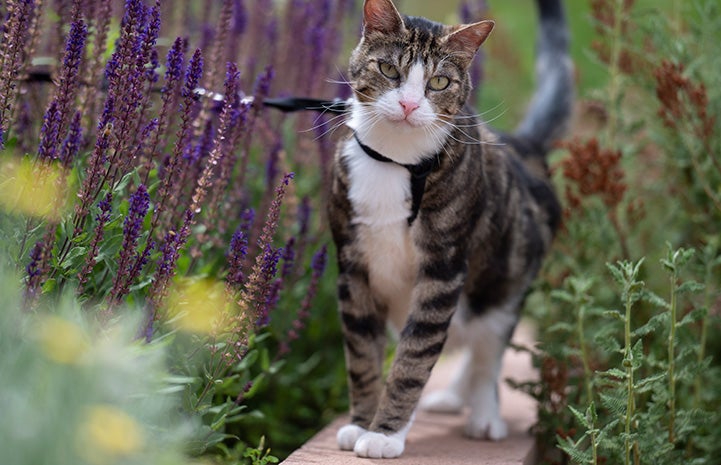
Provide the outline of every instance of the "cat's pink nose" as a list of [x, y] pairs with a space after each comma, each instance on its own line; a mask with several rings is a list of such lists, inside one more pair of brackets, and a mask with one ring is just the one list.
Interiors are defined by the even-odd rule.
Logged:
[[420, 106], [417, 102], [408, 100], [400, 100], [399, 102], [401, 106], [403, 109], [405, 117], [407, 117]]

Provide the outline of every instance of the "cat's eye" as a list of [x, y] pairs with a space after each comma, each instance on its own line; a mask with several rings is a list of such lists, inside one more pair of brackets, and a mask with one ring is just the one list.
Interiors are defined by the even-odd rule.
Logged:
[[384, 62], [380, 62], [379, 67], [382, 74], [386, 77], [394, 80], [399, 78], [400, 74], [395, 66]]
[[431, 78], [428, 83], [428, 87], [432, 90], [437, 91], [441, 91], [446, 89], [450, 84], [450, 78], [443, 76], [436, 76]]

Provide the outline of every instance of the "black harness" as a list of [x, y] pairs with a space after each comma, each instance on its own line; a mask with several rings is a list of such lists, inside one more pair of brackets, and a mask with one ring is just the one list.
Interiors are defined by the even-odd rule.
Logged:
[[429, 174], [440, 166], [440, 157], [436, 156], [426, 159], [417, 164], [412, 165], [398, 163], [374, 150], [361, 142], [356, 132], [354, 137], [359, 146], [368, 156], [377, 161], [385, 163], [393, 163], [408, 170], [410, 174], [411, 190], [412, 199], [411, 214], [407, 220], [410, 227], [418, 215], [424, 193], [426, 181]]

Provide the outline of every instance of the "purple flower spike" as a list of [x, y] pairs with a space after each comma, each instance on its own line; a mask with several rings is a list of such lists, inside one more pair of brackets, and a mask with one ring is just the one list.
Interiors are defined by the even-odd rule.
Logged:
[[178, 37], [169, 50], [167, 56], [166, 63], [165, 84], [162, 89], [162, 94], [165, 95], [172, 91], [175, 87], [175, 83], [179, 82], [182, 77], [183, 73], [184, 58], [187, 46], [187, 40]]
[[80, 19], [71, 24], [63, 60], [63, 66], [67, 72], [66, 77], [73, 81], [77, 76], [83, 56], [86, 41], [88, 34], [88, 30], [87, 25]]
[[78, 90], [78, 81], [81, 63], [84, 56], [86, 40], [88, 35], [88, 29], [86, 24], [82, 20], [78, 19], [71, 24], [70, 30], [66, 44], [63, 61], [63, 65], [60, 74], [58, 92], [54, 99], [57, 103], [60, 114], [59, 133], [60, 137], [64, 136], [67, 122], [70, 117], [70, 112], [76, 95]]
[[232, 236], [228, 256], [228, 271], [226, 279], [227, 283], [232, 286], [240, 285], [244, 280], [244, 276], [242, 270], [242, 264], [248, 252], [248, 241], [246, 232], [243, 231], [242, 227], [239, 227]]
[[248, 14], [245, 6], [242, 0], [235, 0], [232, 28], [233, 33], [236, 37], [242, 35], [245, 31], [247, 26], [248, 20]]
[[271, 82], [274, 78], [275, 74], [274, 70], [272, 66], [268, 66], [263, 73], [258, 76], [256, 80], [254, 94], [256, 98], [256, 101], [262, 101], [262, 97], [263, 98], [269, 95]]
[[296, 245], [296, 237], [291, 237], [287, 242], [285, 247], [282, 250], [283, 267], [282, 268], [281, 277], [285, 279], [290, 275], [293, 269], [295, 263]]
[[[487, 4], [485, 0], [464, 0], [460, 6], [460, 16], [462, 21], [467, 24], [479, 21], [484, 17], [487, 10]], [[470, 69], [471, 81], [473, 87], [472, 92], [471, 101], [475, 101], [478, 96], [478, 88], [482, 82], [484, 74], [483, 66], [484, 56], [484, 51], [482, 48], [476, 56], [473, 61]]]
[[38, 159], [49, 161], [57, 159], [57, 146], [61, 121], [61, 114], [56, 100], [53, 100], [45, 113], [41, 130], [41, 138], [38, 150]]
[[3, 39], [0, 43], [0, 58], [3, 64], [3, 71], [0, 75], [0, 133], [2, 137], [1, 143], [5, 138], [8, 132], [11, 116], [14, 112], [14, 106], [18, 90], [17, 78], [28, 56], [31, 26], [36, 13], [37, 2], [33, 0], [23, 0], [10, 3], [5, 2], [7, 9], [7, 15], [3, 20]]
[[149, 208], [149, 195], [145, 186], [142, 183], [131, 197], [130, 202], [130, 208], [127, 216], [124, 222], [123, 231], [125, 240], [124, 245], [128, 245], [134, 248], [141, 229], [144, 218]]
[[65, 168], [70, 168], [75, 158], [79, 151], [82, 140], [81, 116], [80, 112], [76, 112], [72, 120], [65, 140], [63, 143], [59, 157], [62, 164]]
[[256, 307], [256, 326], [261, 327], [266, 326], [270, 320], [270, 311], [277, 301], [277, 297], [279, 289], [274, 286], [273, 279], [277, 273], [278, 263], [281, 257], [281, 251], [267, 244], [262, 256], [259, 280], [261, 285], [261, 291], [259, 296], [257, 296]]
[[141, 184], [131, 197], [129, 210], [123, 224], [123, 241], [118, 262], [118, 268], [109, 297], [109, 302], [111, 306], [118, 304], [123, 297], [129, 292], [129, 288], [146, 260], [152, 246], [151, 242], [147, 244], [145, 250], [139, 254], [136, 253], [137, 244], [143, 225], [144, 219], [149, 209], [150, 199], [145, 185]]
[[190, 61], [188, 68], [186, 72], [185, 83], [182, 94], [183, 98], [186, 99], [186, 106], [189, 100], [193, 101], [196, 100], [195, 90], [197, 89], [203, 72], [203, 59], [201, 49], [196, 49]]

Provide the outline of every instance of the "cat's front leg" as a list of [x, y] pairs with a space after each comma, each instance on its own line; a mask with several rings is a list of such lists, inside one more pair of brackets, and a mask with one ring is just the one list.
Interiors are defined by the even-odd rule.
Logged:
[[344, 338], [344, 344], [351, 408], [351, 423], [341, 428], [337, 434], [338, 445], [343, 450], [353, 450], [359, 438], [367, 432], [376, 412], [382, 387], [382, 368], [386, 339], [386, 311], [376, 303], [369, 288], [367, 272], [358, 264], [350, 262], [345, 263], [341, 262], [341, 272], [338, 279], [338, 287], [339, 307]]
[[465, 262], [459, 252], [445, 257], [428, 260], [422, 265], [413, 293], [409, 317], [401, 333], [395, 357], [376, 413], [369, 431], [360, 437], [356, 443], [354, 450], [358, 456], [376, 458], [392, 458], [400, 456], [404, 449], [406, 435], [412, 422], [413, 415], [422, 391], [441, 352], [447, 337], [447, 330], [459, 299], [465, 275]]

